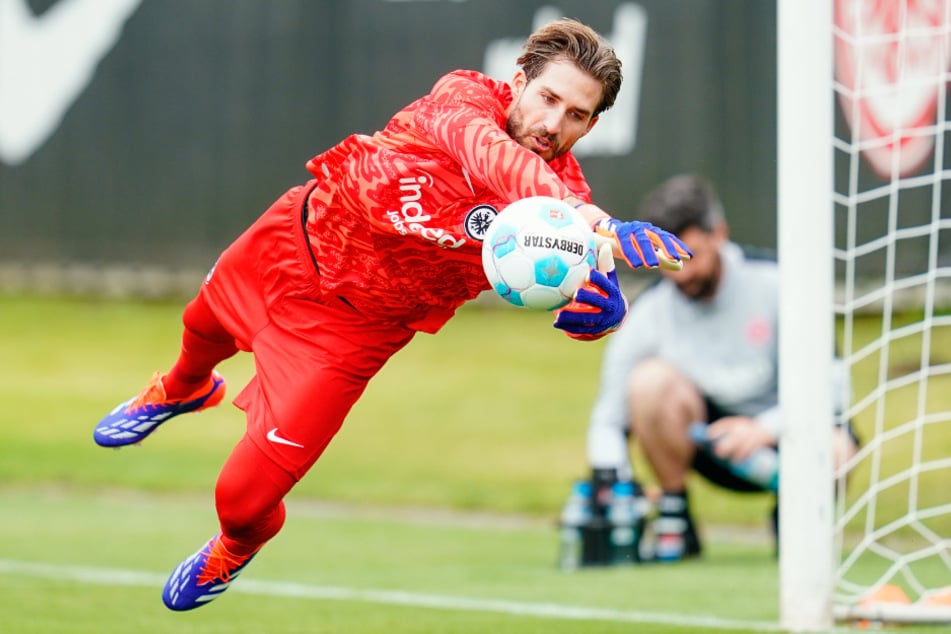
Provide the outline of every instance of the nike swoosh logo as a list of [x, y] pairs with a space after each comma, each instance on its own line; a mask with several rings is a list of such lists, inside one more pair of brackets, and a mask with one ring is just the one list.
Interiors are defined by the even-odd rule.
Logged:
[[291, 441], [282, 437], [278, 435], [276, 426], [275, 428], [273, 428], [267, 433], [266, 438], [270, 441], [277, 444], [282, 444], [299, 448], [304, 448], [304, 445]]

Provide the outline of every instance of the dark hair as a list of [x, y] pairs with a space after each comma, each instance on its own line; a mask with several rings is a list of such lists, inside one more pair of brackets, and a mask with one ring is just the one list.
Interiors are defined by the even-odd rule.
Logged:
[[666, 180], [648, 194], [643, 200], [640, 210], [640, 218], [676, 235], [692, 227], [697, 227], [709, 233], [723, 218], [722, 205], [712, 185], [704, 179], [695, 175], [679, 175]]
[[593, 115], [597, 115], [611, 107], [614, 103], [622, 83], [621, 63], [612, 47], [593, 29], [575, 20], [565, 18], [550, 23], [538, 29], [529, 36], [524, 46], [524, 53], [516, 60], [530, 81], [538, 77], [549, 62], [567, 60], [576, 64], [579, 68], [599, 81], [602, 86], [602, 99]]

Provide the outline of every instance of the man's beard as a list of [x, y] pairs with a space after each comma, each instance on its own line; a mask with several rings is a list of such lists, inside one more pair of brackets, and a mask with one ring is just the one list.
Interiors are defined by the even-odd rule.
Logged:
[[711, 299], [716, 293], [718, 286], [718, 278], [714, 274], [701, 280], [695, 280], [689, 285], [685, 285], [677, 284], [679, 291], [688, 298], [695, 301], [701, 301]]
[[565, 153], [557, 143], [557, 136], [548, 134], [543, 128], [532, 130], [525, 130], [521, 117], [516, 107], [507, 118], [506, 127], [507, 134], [525, 148], [538, 154], [537, 150], [533, 146], [533, 144], [528, 140], [532, 137], [538, 137], [547, 140], [551, 145], [552, 158], [545, 160], [552, 160]]

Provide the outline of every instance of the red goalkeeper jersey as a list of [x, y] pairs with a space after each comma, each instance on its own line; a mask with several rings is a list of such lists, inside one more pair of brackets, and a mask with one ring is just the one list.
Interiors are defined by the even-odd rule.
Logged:
[[383, 130], [371, 136], [352, 135], [306, 164], [318, 183], [309, 200], [306, 230], [319, 270], [322, 290], [342, 296], [364, 314], [405, 322], [419, 331], [436, 332], [460, 305], [489, 288], [481, 264], [482, 236], [497, 212], [514, 200], [538, 194], [561, 198], [571, 195], [590, 201], [590, 189], [574, 156], [570, 152], [548, 162], [519, 144], [506, 134], [506, 110], [513, 98], [508, 85], [473, 71], [455, 71], [439, 79], [430, 93], [398, 112]]

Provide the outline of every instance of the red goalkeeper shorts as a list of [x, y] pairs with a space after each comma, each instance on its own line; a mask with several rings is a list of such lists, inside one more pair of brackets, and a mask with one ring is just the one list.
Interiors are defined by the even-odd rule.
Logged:
[[415, 331], [399, 323], [368, 319], [339, 297], [324, 295], [319, 288], [319, 276], [304, 235], [301, 212], [313, 183], [287, 191], [247, 230], [225, 250], [207, 276], [199, 295], [242, 350], [254, 353], [255, 375], [233, 402], [247, 413], [248, 435], [261, 450], [296, 479], [300, 479], [323, 452], [369, 381], [393, 354], [410, 342]]

